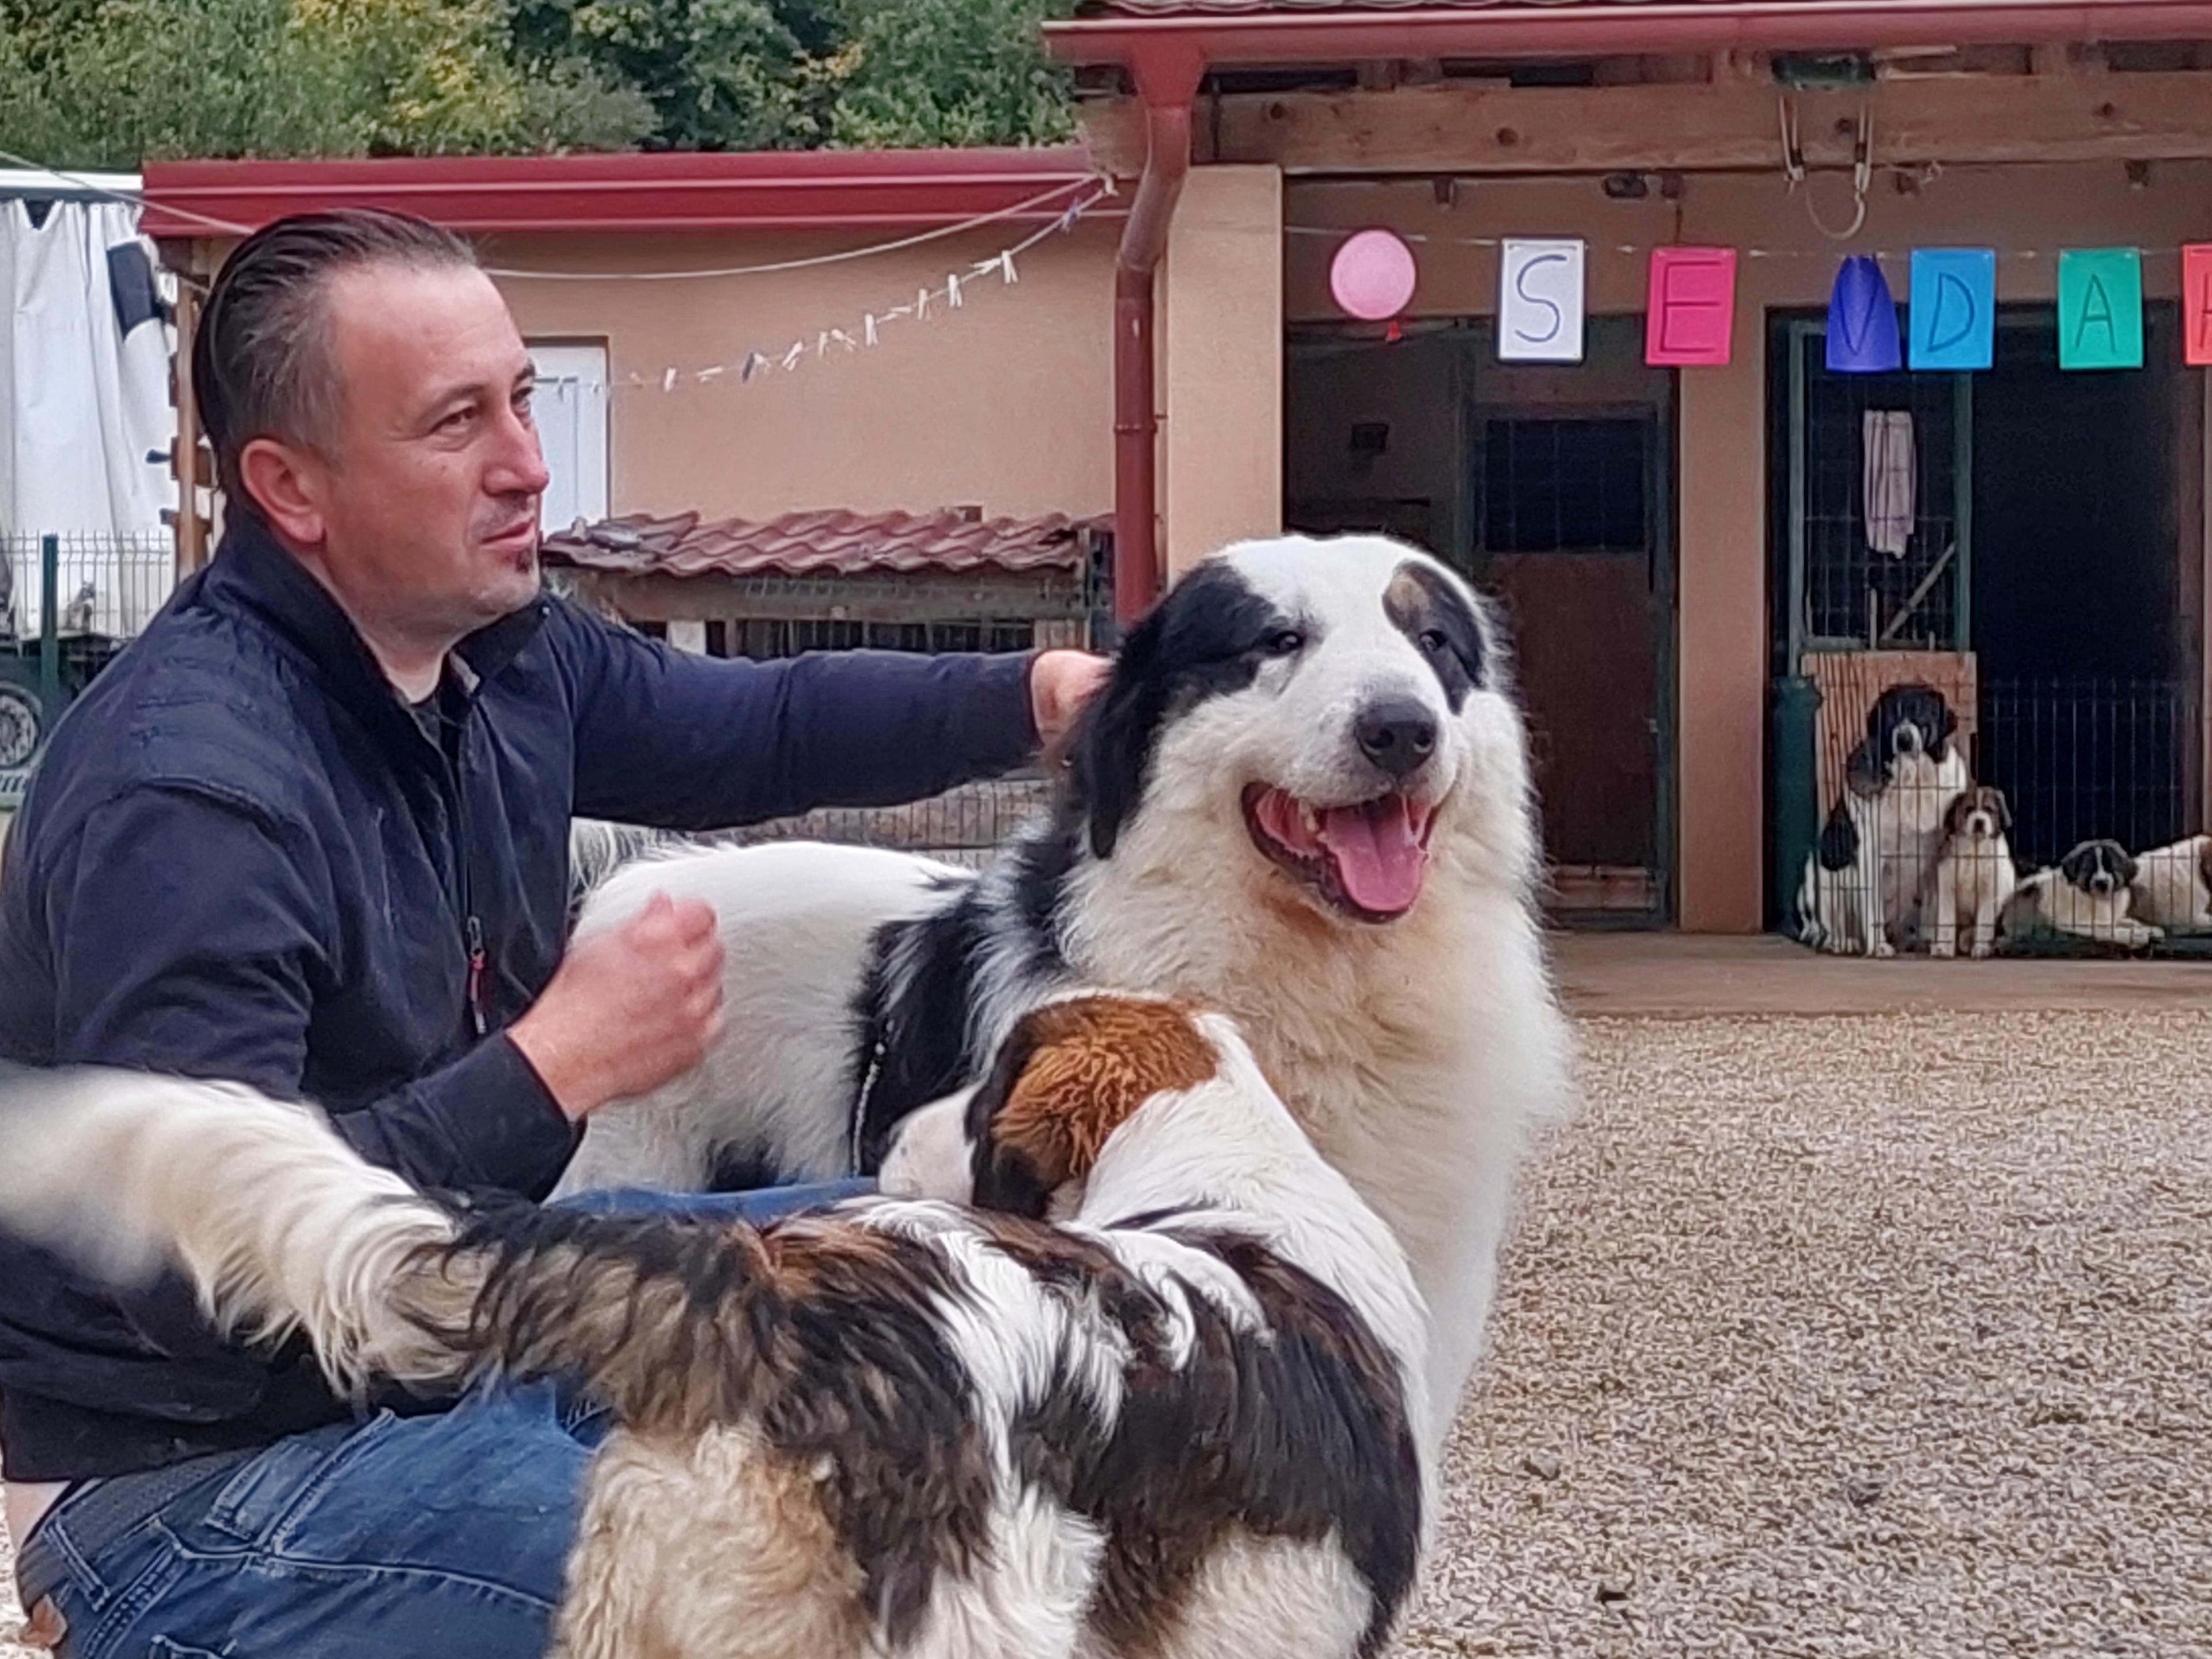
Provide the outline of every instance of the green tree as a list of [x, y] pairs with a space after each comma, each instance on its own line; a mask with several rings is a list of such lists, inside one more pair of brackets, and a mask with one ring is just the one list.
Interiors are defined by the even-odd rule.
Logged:
[[840, 145], [863, 147], [969, 146], [1059, 142], [1073, 137], [1075, 128], [1068, 72], [1048, 58], [1042, 44], [1041, 23], [1067, 9], [1047, 0], [874, 0], [853, 8], [852, 30], [841, 53], [828, 113], [827, 137]]
[[512, 58], [499, 0], [0, 0], [0, 55], [9, 94], [0, 105], [0, 147], [64, 167], [135, 168], [144, 160], [177, 157], [319, 156], [619, 147], [636, 142], [653, 124], [645, 100], [584, 64], [556, 64], [538, 77], [526, 77]]
[[720, 149], [790, 148], [811, 140], [799, 95], [806, 45], [769, 0], [519, 0], [514, 10], [514, 38], [526, 63], [583, 60], [608, 77], [638, 88], [650, 102], [658, 121], [647, 141], [656, 148]]

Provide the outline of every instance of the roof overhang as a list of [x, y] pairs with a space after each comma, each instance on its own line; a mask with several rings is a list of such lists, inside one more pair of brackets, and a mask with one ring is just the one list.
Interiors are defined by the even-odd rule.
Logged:
[[408, 211], [466, 233], [641, 233], [932, 226], [995, 215], [1009, 222], [1054, 219], [1093, 173], [1082, 146], [1016, 149], [623, 154], [498, 158], [434, 157], [319, 161], [203, 161], [149, 163], [143, 171], [144, 232], [157, 238], [194, 238], [226, 234], [208, 221], [252, 229], [288, 214], [366, 205]]
[[1451, 7], [1278, 8], [1097, 15], [1044, 25], [1054, 55], [1078, 64], [1118, 64], [1134, 70], [1156, 53], [1196, 52], [1209, 68], [1235, 68], [1393, 59], [1571, 58], [1727, 52], [1833, 52], [1972, 45], [2191, 39], [2212, 35], [2212, 4], [2206, 0], [1679, 0], [1674, 3], [1603, 0], [1564, 4], [1555, 3]]

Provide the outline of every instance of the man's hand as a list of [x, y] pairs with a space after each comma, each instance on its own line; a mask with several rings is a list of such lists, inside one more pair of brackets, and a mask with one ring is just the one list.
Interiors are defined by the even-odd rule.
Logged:
[[1054, 649], [1040, 653], [1030, 665], [1030, 687], [1033, 713], [1042, 748], [1050, 752], [1066, 737], [1085, 703], [1103, 684], [1111, 667], [1108, 659], [1079, 650]]
[[533, 1006], [510, 1028], [508, 1034], [565, 1113], [574, 1121], [611, 1101], [645, 1093], [698, 1065], [721, 1028], [723, 947], [712, 908], [695, 899], [676, 903], [661, 893], [624, 925], [580, 941], [572, 948]]

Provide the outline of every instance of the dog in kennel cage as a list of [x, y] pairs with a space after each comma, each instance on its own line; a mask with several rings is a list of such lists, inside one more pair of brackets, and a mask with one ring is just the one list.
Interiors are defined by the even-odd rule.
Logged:
[[1957, 955], [1958, 933], [1963, 929], [1968, 935], [1968, 955], [1978, 960], [1993, 955], [1998, 922], [2019, 879], [2008, 836], [2014, 818], [2003, 792], [1986, 784], [1970, 787], [1955, 799], [1946, 814], [1944, 840], [1937, 860], [1929, 950], [1932, 957], [1948, 958]]
[[2054, 866], [2039, 870], [2020, 881], [2000, 926], [2008, 940], [2055, 933], [2136, 951], [2162, 941], [2164, 931], [2131, 915], [2142, 865], [2116, 841], [2100, 838], [2079, 842]]
[[2212, 933], [2212, 835], [2198, 834], [2136, 855], [2137, 872], [2130, 885], [2132, 895], [2130, 915], [2140, 922], [2160, 928], [2168, 935]]
[[1936, 863], [1951, 806], [1971, 785], [1967, 764], [1957, 742], [1957, 720], [1942, 694], [1931, 685], [1913, 681], [1886, 688], [1868, 711], [1863, 738], [1853, 749], [1844, 767], [1844, 785], [1804, 866], [1798, 895], [1798, 938], [1825, 952], [1887, 957], [1922, 933], [1923, 911], [1934, 896]]

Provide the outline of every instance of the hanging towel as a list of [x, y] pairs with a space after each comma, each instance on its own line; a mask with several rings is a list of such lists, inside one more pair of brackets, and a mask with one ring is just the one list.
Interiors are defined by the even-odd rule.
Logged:
[[1863, 512], [1867, 543], [1871, 550], [1895, 559], [1907, 553], [1917, 516], [1915, 450], [1912, 416], [1909, 411], [1869, 410], [1863, 416]]

